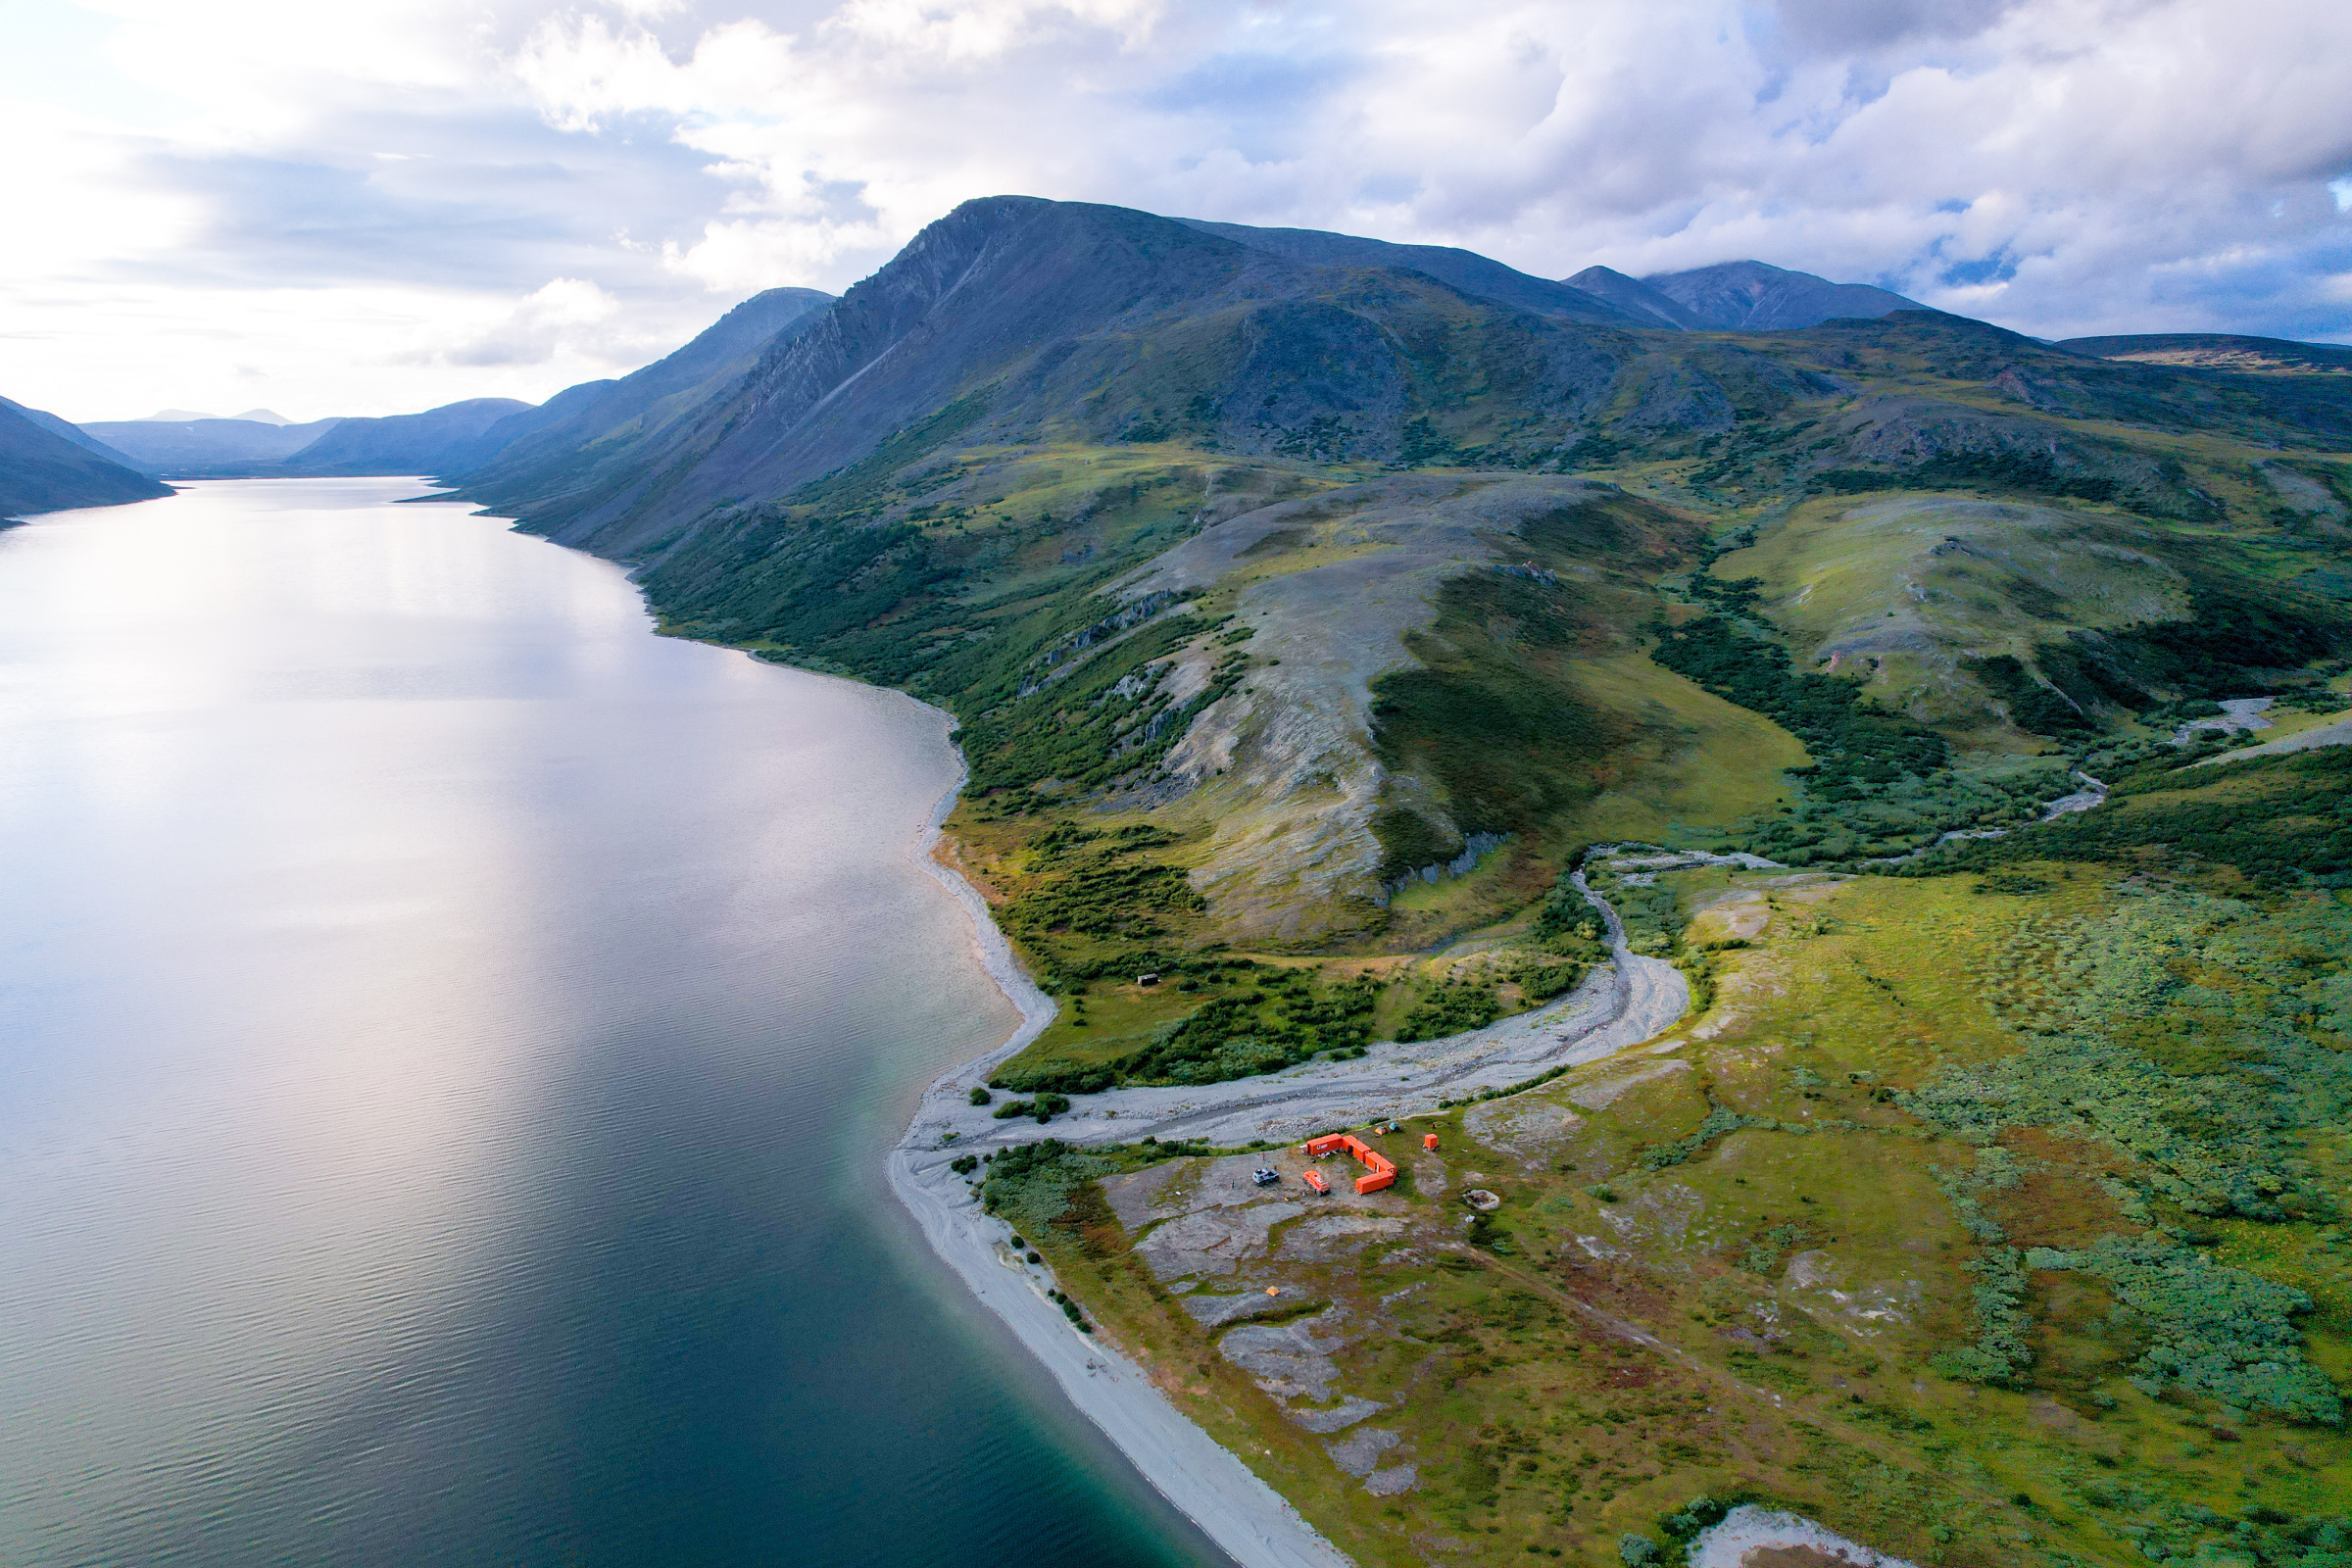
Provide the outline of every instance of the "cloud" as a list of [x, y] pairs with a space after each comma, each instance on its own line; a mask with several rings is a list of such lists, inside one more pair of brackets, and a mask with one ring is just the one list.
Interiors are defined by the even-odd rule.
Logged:
[[2013, 9], [2020, 0], [1780, 0], [1772, 14], [1792, 39], [1810, 51], [1842, 56], [1880, 49], [1918, 38], [1949, 39], [1976, 36]]
[[525, 297], [496, 321], [415, 356], [454, 366], [470, 368], [543, 365], [555, 360], [560, 349], [568, 345], [599, 358], [613, 346], [611, 329], [622, 302], [591, 281], [558, 276]]
[[290, 0], [90, 0], [106, 22], [40, 31], [77, 59], [75, 103], [141, 106], [137, 116], [70, 108], [0, 81], [0, 123], [13, 149], [0, 182], [18, 236], [0, 267], [0, 330], [19, 348], [10, 395], [80, 406], [252, 401], [230, 365], [268, 369], [272, 403], [355, 414], [490, 392], [533, 397], [682, 338], [761, 286], [847, 287], [960, 199], [1007, 191], [1473, 247], [1548, 277], [1599, 262], [1638, 273], [1748, 257], [1887, 286], [2034, 333], [2231, 328], [2351, 340], [2352, 9], [2325, 0], [351, 0], [327, 10]]

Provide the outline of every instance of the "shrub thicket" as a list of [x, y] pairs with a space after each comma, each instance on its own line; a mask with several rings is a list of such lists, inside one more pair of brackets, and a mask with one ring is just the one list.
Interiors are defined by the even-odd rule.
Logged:
[[[2190, 892], [2137, 892], [2111, 913], [2021, 924], [1989, 966], [1982, 998], [2004, 1025], [2027, 1036], [2023, 1051], [1992, 1062], [1948, 1066], [1896, 1102], [1938, 1128], [1980, 1146], [1977, 1174], [1941, 1180], [1964, 1225], [1994, 1249], [1979, 1261], [1977, 1345], [1944, 1354], [1942, 1370], [1990, 1382], [2014, 1378], [2025, 1364], [2019, 1261], [2000, 1250], [2025, 1243], [2024, 1269], [2075, 1268], [2108, 1283], [2121, 1314], [2148, 1343], [2133, 1377], [2152, 1393], [2176, 1386], [2299, 1420], [2336, 1422], [2341, 1409], [2328, 1380], [2305, 1359], [2292, 1318], [2311, 1306], [2302, 1293], [2217, 1262], [2157, 1220], [2226, 1215], [2273, 1224], [2330, 1211], [2334, 1200], [2301, 1153], [2301, 1140], [2352, 1117], [2352, 985], [2340, 956], [2352, 946], [2352, 912], [2326, 896], [2306, 896], [2266, 911], [2242, 901]], [[2023, 1127], [2109, 1145], [2123, 1173], [2100, 1179], [2121, 1210], [2148, 1229], [2063, 1253], [2003, 1235], [1975, 1195], [2014, 1183], [2020, 1167], [1993, 1140]]]
[[2352, 886], [2352, 748], [2337, 747], [2188, 769], [2157, 762], [2114, 780], [2111, 801], [2102, 808], [2027, 828], [2002, 839], [1953, 845], [1925, 860], [1921, 872], [2000, 866], [2030, 860], [2131, 861], [2148, 853], [2169, 858], [2184, 854], [2204, 862], [2232, 866], [2250, 881], [2265, 888], [2283, 889], [2306, 883]]
[[1782, 645], [1746, 631], [1728, 616], [1710, 614], [1677, 627], [1654, 621], [1652, 659], [1719, 696], [1775, 719], [1805, 743], [1814, 760], [1812, 779], [1822, 794], [1864, 793], [1871, 785], [1888, 783], [1905, 772], [1924, 774], [1946, 766], [1950, 749], [1941, 736], [1870, 701], [1857, 683], [1838, 676], [1792, 670], [1790, 657]]

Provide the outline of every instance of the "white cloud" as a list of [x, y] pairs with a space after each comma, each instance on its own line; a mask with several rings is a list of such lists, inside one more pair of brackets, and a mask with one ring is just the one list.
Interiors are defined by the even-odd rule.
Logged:
[[555, 360], [566, 347], [587, 357], [610, 360], [615, 343], [611, 327], [622, 302], [591, 281], [560, 276], [547, 282], [494, 320], [402, 357], [412, 362], [420, 360], [469, 368], [545, 365]]
[[142, 116], [70, 119], [0, 74], [1, 195], [20, 221], [0, 270], [0, 332], [12, 343], [10, 395], [72, 409], [254, 399], [231, 358], [270, 371], [270, 400], [322, 412], [378, 412], [493, 391], [532, 397], [685, 337], [739, 296], [779, 283], [844, 288], [960, 199], [1008, 191], [1471, 246], [1549, 277], [1600, 261], [1639, 273], [1747, 256], [1894, 287], [2032, 332], [2235, 328], [2352, 339], [2339, 280], [2352, 266], [2352, 7], [2301, 0], [96, 0], [108, 104], [144, 92]]

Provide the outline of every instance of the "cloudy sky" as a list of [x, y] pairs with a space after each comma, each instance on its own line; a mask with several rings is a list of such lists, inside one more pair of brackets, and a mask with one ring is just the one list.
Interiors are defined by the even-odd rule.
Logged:
[[2109, 331], [2239, 330], [2352, 343], [2352, 4], [2328, 0], [7, 0], [1, 70], [0, 393], [82, 420], [270, 405], [294, 417], [404, 412], [472, 395], [531, 398], [645, 363], [763, 286], [847, 287], [958, 200], [1001, 191], [1117, 203], [1174, 214], [1464, 245], [1551, 278], [1598, 262], [1638, 274], [1747, 257], [1891, 288], [2045, 337]]

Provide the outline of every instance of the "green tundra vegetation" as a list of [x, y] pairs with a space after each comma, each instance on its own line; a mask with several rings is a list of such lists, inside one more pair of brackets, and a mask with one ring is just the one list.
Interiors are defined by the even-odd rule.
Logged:
[[[1892, 875], [1708, 869], [1619, 873], [1609, 883], [1642, 937], [1712, 965], [1713, 1001], [1659, 1046], [1364, 1136], [1406, 1169], [1396, 1190], [1224, 1220], [1229, 1246], [1201, 1252], [1199, 1227], [1237, 1212], [1210, 1177], [1219, 1163], [1303, 1165], [1295, 1152], [1139, 1148], [1064, 1155], [1042, 1186], [1017, 1161], [988, 1176], [988, 1198], [1035, 1239], [1094, 1321], [1360, 1562], [1416, 1564], [1441, 1541], [1450, 1561], [1677, 1561], [1696, 1523], [1740, 1500], [1790, 1508], [1914, 1562], [1940, 1564], [2341, 1563], [2352, 1548], [2352, 1442], [2343, 1425], [2352, 1333], [2352, 890], [2277, 877], [2274, 852], [2084, 833], [2098, 819], [2240, 802], [2293, 765], [2341, 781], [2342, 750], [2218, 767], [2185, 766], [2105, 808], [1990, 842], [1981, 864]], [[1381, 1406], [1334, 1438], [1314, 1418], [1353, 1398]], [[1491, 1214], [1461, 1203], [1471, 1185], [1502, 1200]]]

